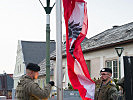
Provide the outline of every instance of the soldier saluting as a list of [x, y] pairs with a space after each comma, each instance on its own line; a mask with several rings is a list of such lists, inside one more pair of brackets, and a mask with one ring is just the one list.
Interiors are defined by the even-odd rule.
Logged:
[[109, 68], [104, 68], [100, 71], [101, 81], [102, 81], [99, 87], [96, 87], [95, 92], [95, 100], [117, 100], [118, 96], [118, 94], [115, 84], [113, 83], [112, 82], [111, 78], [112, 74], [112, 70]]
[[20, 81], [17, 86], [16, 89], [16, 99], [19, 100], [37, 100], [49, 98], [47, 97], [49, 96], [51, 91], [51, 87], [54, 86], [54, 82], [52, 81], [51, 80], [44, 89], [41, 89], [38, 84], [34, 82], [35, 81], [33, 80], [38, 78], [38, 71], [40, 71], [40, 67], [36, 64], [30, 63], [26, 66], [26, 75], [21, 76]]

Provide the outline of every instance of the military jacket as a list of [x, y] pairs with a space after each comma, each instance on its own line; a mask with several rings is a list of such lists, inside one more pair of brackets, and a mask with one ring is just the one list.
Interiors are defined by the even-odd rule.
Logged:
[[33, 79], [26, 75], [23, 75], [20, 79], [20, 81], [17, 86], [16, 88], [16, 92], [15, 96], [16, 94], [16, 99], [19, 100], [37, 100], [44, 99], [48, 98], [48, 97], [50, 94], [51, 89], [51, 85], [49, 83], [44, 89], [43, 91], [42, 87], [41, 89], [37, 83], [35, 83]]
[[95, 89], [95, 100], [117, 100], [118, 98], [118, 93], [116, 87], [113, 83], [110, 82], [105, 85], [101, 84], [100, 86]]

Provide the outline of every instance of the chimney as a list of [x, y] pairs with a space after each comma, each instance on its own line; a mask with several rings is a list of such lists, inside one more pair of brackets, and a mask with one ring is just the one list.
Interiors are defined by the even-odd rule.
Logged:
[[120, 27], [118, 25], [114, 25], [113, 28], [115, 28]]

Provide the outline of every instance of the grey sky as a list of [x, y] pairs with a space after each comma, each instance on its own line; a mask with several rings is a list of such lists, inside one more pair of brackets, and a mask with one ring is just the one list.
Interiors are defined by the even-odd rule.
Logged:
[[[16, 58], [17, 44], [18, 40], [37, 41], [45, 41], [45, 27], [46, 21], [45, 16], [45, 12], [38, 0], [0, 0], [0, 35], [1, 33], [0, 40], [0, 45], [1, 49], [0, 52], [0, 59], [1, 63], [0, 64], [0, 69], [1, 67], [0, 73], [3, 73], [3, 70], [8, 73], [13, 73], [14, 71]], [[88, 38], [106, 30], [107, 29], [112, 28], [112, 26], [117, 25], [121, 25], [132, 22], [133, 20], [133, 15], [132, 10], [133, 8], [132, 3], [133, 5], [133, 0], [85, 0], [87, 1], [88, 15], [88, 24], [89, 24], [88, 28], [88, 32], [87, 36]], [[55, 7], [54, 7], [51, 13], [51, 21], [50, 19], [51, 25], [51, 39], [56, 39], [55, 26], [56, 28], [55, 17]], [[52, 0], [51, 1], [51, 6], [56, 1]], [[65, 34], [64, 28], [66, 27], [63, 27], [63, 34]], [[47, 0], [42, 0], [43, 3]], [[63, 23], [64, 25], [64, 21], [63, 19]]]

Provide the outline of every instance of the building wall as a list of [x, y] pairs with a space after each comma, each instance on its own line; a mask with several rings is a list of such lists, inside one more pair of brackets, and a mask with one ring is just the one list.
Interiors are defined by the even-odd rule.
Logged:
[[[63, 60], [62, 58], [62, 72], [63, 76], [62, 77], [63, 88], [68, 88], [68, 83], [70, 83], [68, 76], [67, 69], [67, 61], [65, 57]], [[57, 78], [58, 70], [57, 72], [56, 60], [53, 61], [54, 71], [54, 78], [55, 86], [57, 86]], [[56, 87], [53, 89], [56, 90]]]
[[[11, 99], [12, 98], [12, 94], [13, 82], [12, 74], [8, 74], [4, 73], [5, 74], [1, 74], [0, 77], [0, 96], [7, 96], [5, 97], [9, 99], [10, 98]], [[0, 98], [0, 100], [1, 100], [1, 99]]]
[[[84, 54], [85, 60], [90, 60], [91, 71], [90, 75], [91, 73], [91, 77], [93, 80], [94, 77], [97, 78], [99, 77], [99, 72], [101, 68], [105, 67], [105, 61], [108, 59], [112, 59], [110, 58], [115, 57], [115, 50], [112, 49], [114, 48], [108, 48], [110, 49], [105, 49], [89, 52]], [[111, 52], [113, 53], [108, 53]]]
[[68, 88], [68, 83], [70, 83], [68, 75], [67, 64], [67, 59], [63, 59], [62, 61], [63, 69], [63, 88]]
[[[115, 50], [115, 47], [111, 47], [109, 48], [103, 49], [90, 52], [84, 54], [85, 61], [86, 60], [90, 60], [91, 72], [91, 78], [93, 79], [94, 77], [99, 78], [99, 72], [101, 68], [105, 67], [105, 62], [108, 60], [116, 60], [118, 61], [119, 59], [117, 54]], [[120, 60], [121, 58], [121, 74], [122, 78], [124, 76], [124, 72], [123, 59], [122, 60], [123, 56], [133, 56], [133, 43], [127, 43], [129, 44], [118, 45], [119, 48], [119, 46], [124, 48], [124, 50], [122, 54]], [[117, 63], [118, 67], [119, 65], [119, 63]], [[118, 68], [119, 71], [119, 66]]]
[[[35, 83], [36, 81], [43, 90], [46, 85], [47, 85], [46, 82], [46, 76], [44, 74], [43, 76], [39, 76], [38, 79], [35, 80]], [[51, 74], [50, 78], [50, 81], [53, 81], [53, 76]]]

